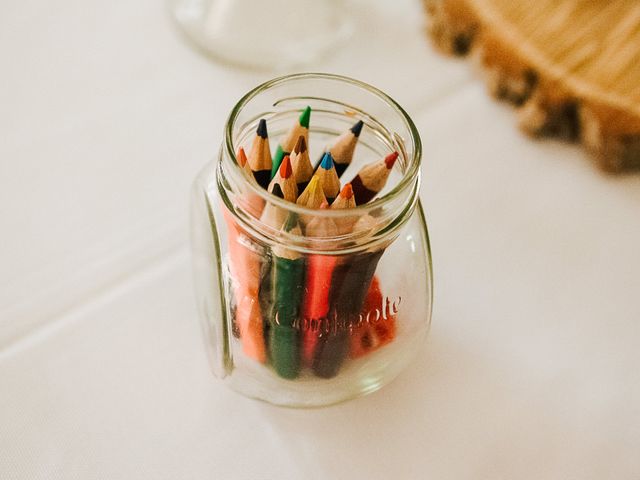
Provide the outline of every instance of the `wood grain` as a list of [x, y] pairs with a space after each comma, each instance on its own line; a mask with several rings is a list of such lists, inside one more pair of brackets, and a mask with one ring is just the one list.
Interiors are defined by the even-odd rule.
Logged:
[[539, 0], [532, 2], [521, 0], [424, 0], [429, 19], [428, 31], [435, 44], [446, 53], [457, 55], [470, 55], [480, 67], [491, 95], [517, 106], [519, 128], [533, 136], [552, 135], [581, 142], [594, 156], [599, 166], [607, 172], [640, 170], [640, 4], [634, 0]]

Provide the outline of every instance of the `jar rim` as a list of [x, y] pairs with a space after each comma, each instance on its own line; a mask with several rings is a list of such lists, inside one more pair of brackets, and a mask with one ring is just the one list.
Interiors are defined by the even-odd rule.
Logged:
[[[406, 170], [399, 181], [390, 191], [368, 203], [357, 206], [349, 211], [353, 214], [363, 215], [373, 212], [411, 188], [419, 175], [422, 152], [422, 145], [419, 133], [414, 123], [405, 110], [391, 97], [379, 89], [362, 81], [341, 75], [325, 73], [308, 72], [285, 75], [272, 79], [257, 86], [244, 95], [234, 106], [226, 122], [225, 135], [226, 154], [232, 159], [235, 166], [234, 171], [235, 175], [245, 175], [237, 163], [233, 134], [236, 120], [245, 105], [258, 95], [271, 88], [292, 80], [314, 79], [344, 82], [358, 87], [371, 93], [388, 104], [395, 111], [405, 124], [413, 142], [413, 150], [411, 158], [407, 158], [407, 152], [401, 147], [399, 153], [406, 165]], [[345, 210], [319, 209], [314, 209], [284, 200], [271, 194], [254, 182], [247, 182], [249, 190], [266, 201], [291, 212], [332, 218], [345, 215]]]

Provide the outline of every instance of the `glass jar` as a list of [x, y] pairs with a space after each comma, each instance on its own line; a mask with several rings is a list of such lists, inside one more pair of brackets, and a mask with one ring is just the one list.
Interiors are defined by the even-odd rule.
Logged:
[[249, 68], [280, 71], [299, 65], [307, 64], [330, 51], [336, 51], [342, 43], [346, 43], [353, 31], [351, 15], [352, 10], [345, 0], [297, 0], [293, 2], [286, 0], [168, 0], [171, 13], [176, 23], [189, 40], [201, 51], [218, 60]]
[[[196, 295], [213, 373], [242, 394], [285, 406], [319, 406], [335, 403], [377, 390], [390, 381], [408, 364], [424, 341], [430, 325], [432, 305], [432, 273], [428, 232], [419, 198], [421, 141], [413, 122], [396, 102], [374, 87], [346, 77], [324, 74], [295, 74], [271, 80], [246, 94], [229, 115], [219, 156], [202, 170], [194, 184], [192, 202], [192, 240]], [[361, 166], [396, 150], [400, 154], [385, 188], [373, 201], [349, 210], [309, 209], [271, 195], [249, 179], [236, 162], [237, 147], [250, 145], [259, 119], [267, 119], [272, 148], [308, 104], [312, 109], [308, 149], [316, 159], [327, 144], [358, 120], [365, 122], [352, 164], [342, 177], [346, 180], [354, 176]], [[261, 220], [261, 213], [269, 207], [288, 222], [290, 228], [275, 229]], [[309, 221], [346, 227], [334, 229], [313, 229], [331, 233], [302, 235]]]

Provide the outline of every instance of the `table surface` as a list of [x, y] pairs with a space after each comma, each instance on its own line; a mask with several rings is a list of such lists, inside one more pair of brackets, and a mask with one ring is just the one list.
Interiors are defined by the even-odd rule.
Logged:
[[610, 177], [599, 172], [580, 148], [551, 140], [531, 141], [514, 128], [514, 111], [489, 99], [472, 65], [435, 54], [423, 34], [423, 15], [418, 1], [374, 2], [359, 10], [351, 43], [307, 69], [350, 75], [379, 86], [406, 107], [423, 136], [424, 156], [422, 196], [429, 223], [434, 257], [435, 299], [431, 336], [415, 362], [392, 384], [373, 395], [333, 407], [308, 411], [282, 409], [238, 396], [210, 376], [193, 300], [188, 247], [188, 188], [197, 171], [217, 150], [226, 113], [244, 92], [274, 74], [250, 72], [211, 62], [190, 48], [175, 30], [162, 4], [149, 0], [139, 2], [68, 0], [49, 4], [28, 0], [4, 4], [0, 24], [0, 56], [3, 60], [0, 94], [0, 229], [0, 479], [181, 478], [286, 479], [365, 478], [432, 478], [631, 479], [640, 476], [640, 280], [640, 175]]

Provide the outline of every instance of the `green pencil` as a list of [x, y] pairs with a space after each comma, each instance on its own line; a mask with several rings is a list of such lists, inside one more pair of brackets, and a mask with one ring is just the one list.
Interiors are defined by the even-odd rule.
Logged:
[[308, 135], [311, 111], [311, 107], [307, 106], [300, 115], [297, 123], [293, 125], [284, 138], [279, 141], [273, 160], [271, 170], [271, 177], [274, 177], [285, 155], [289, 155], [293, 150], [299, 137], [303, 136], [307, 145], [308, 145]]
[[[304, 258], [298, 253], [280, 246], [273, 247], [274, 254], [272, 268], [272, 308], [270, 318], [269, 342], [270, 360], [277, 374], [283, 378], [292, 379], [297, 377], [301, 369], [300, 352], [299, 316], [304, 286]], [[301, 232], [296, 215], [290, 214], [285, 223], [282, 230], [300, 236]]]

